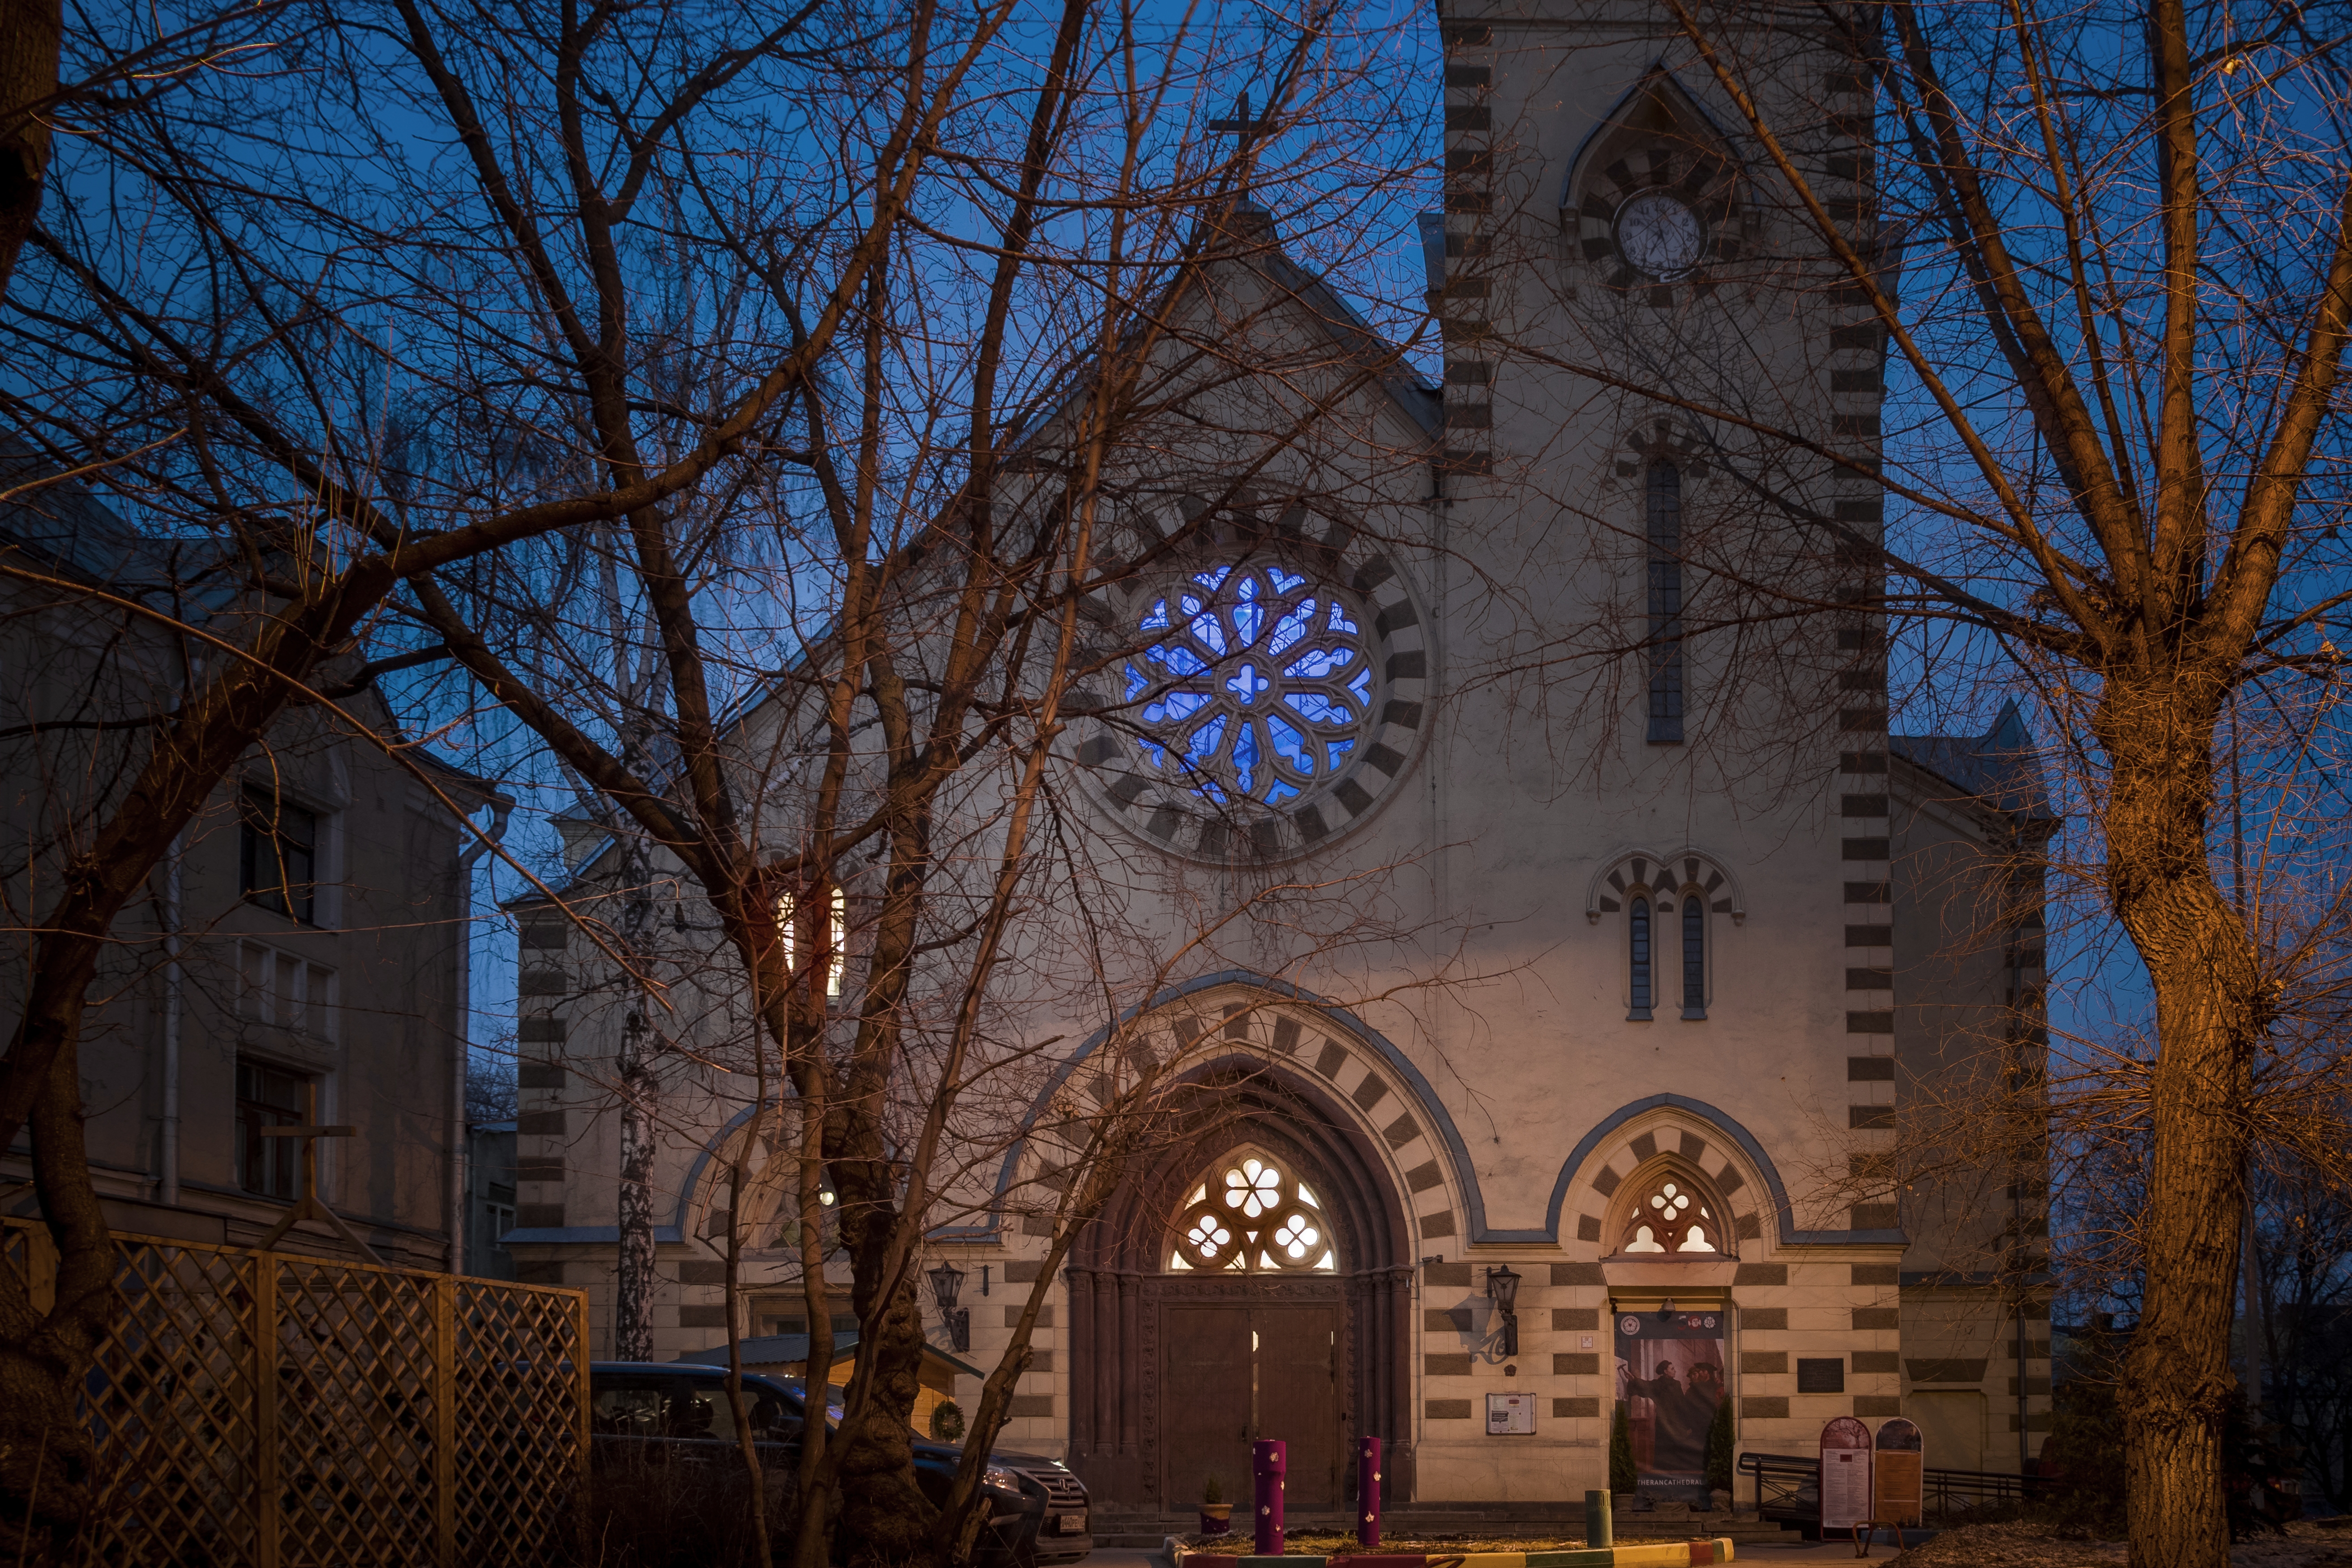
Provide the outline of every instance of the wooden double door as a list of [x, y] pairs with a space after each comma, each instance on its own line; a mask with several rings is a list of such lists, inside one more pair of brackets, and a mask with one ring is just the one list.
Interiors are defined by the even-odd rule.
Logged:
[[1215, 1476], [1239, 1517], [1246, 1518], [1251, 1501], [1251, 1446], [1257, 1437], [1278, 1438], [1287, 1443], [1286, 1505], [1297, 1510], [1333, 1510], [1342, 1505], [1342, 1401], [1344, 1312], [1340, 1302], [1160, 1302], [1159, 1395], [1163, 1506], [1181, 1510], [1201, 1498], [1206, 1479]]

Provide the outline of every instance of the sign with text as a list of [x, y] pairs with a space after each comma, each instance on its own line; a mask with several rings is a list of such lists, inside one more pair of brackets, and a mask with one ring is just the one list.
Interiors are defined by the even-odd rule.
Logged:
[[1517, 1393], [1486, 1394], [1486, 1430], [1488, 1435], [1531, 1435], [1535, 1432], [1536, 1397], [1532, 1394]]
[[1924, 1446], [1921, 1429], [1907, 1418], [1895, 1417], [1883, 1423], [1876, 1435], [1873, 1466], [1874, 1519], [1906, 1525], [1922, 1524], [1924, 1517]]
[[1866, 1425], [1851, 1416], [1840, 1416], [1826, 1423], [1820, 1437], [1820, 1528], [1823, 1531], [1850, 1531], [1873, 1515], [1872, 1466], [1874, 1439]]

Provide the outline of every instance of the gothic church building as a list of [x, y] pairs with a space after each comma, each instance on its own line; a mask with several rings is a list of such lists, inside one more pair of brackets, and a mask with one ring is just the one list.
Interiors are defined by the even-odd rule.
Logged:
[[[1249, 1436], [1287, 1438], [1294, 1511], [1344, 1507], [1357, 1434], [1388, 1440], [1390, 1500], [1565, 1501], [1607, 1483], [1612, 1419], [1622, 1408], [1644, 1491], [1706, 1505], [1705, 1445], [1725, 1405], [1739, 1448], [1804, 1455], [1831, 1416], [1918, 1421], [1934, 1467], [2015, 1470], [2047, 1426], [2048, 1324], [2031, 1285], [2041, 1189], [2030, 1167], [1993, 1172], [1981, 1200], [1901, 1190], [1890, 1175], [1906, 1106], [1946, 1095], [1987, 1040], [2031, 1050], [2042, 960], [2038, 879], [2017, 859], [2051, 825], [2015, 711], [1974, 737], [1889, 734], [1885, 609], [1877, 586], [1880, 335], [1706, 65], [1649, 0], [1519, 0], [1513, 8], [1443, 5], [1445, 191], [1423, 234], [1446, 363], [1442, 388], [1369, 377], [1371, 444], [1420, 457], [1363, 484], [1358, 527], [1312, 521], [1295, 552], [1245, 548], [1112, 595], [1107, 614], [1159, 640], [1130, 665], [1163, 746], [1108, 728], [1073, 737], [1076, 785], [1135, 864], [1211, 870], [1235, 853], [1231, 817], [1187, 807], [1200, 773], [1261, 808], [1253, 851], [1331, 877], [1395, 866], [1400, 929], [1454, 920], [1475, 987], [1392, 995], [1427, 954], [1349, 955], [1347, 975], [1226, 966], [1180, 976], [1127, 1020], [1219, 1105], [1213, 1139], [1172, 1141], [1141, 1162], [1062, 1270], [1003, 1446], [1067, 1457], [1103, 1510], [1182, 1510], [1212, 1473], [1244, 1497]], [[562, 923], [524, 910], [520, 1226], [507, 1239], [526, 1278], [588, 1287], [609, 1313], [618, 1145], [600, 1073], [611, 1029], [568, 1007]], [[1871, 94], [1853, 63], [1778, 12], [1748, 67], [1832, 212], [1868, 239]], [[704, 1218], [724, 1203], [717, 1124], [663, 1151], [657, 1353], [684, 1356], [722, 1341], [726, 1311]], [[941, 1234], [932, 1250], [965, 1270], [973, 1364], [992, 1367], [1045, 1245], [1010, 1214]], [[1639, 647], [1601, 696], [1538, 704], [1496, 668], [1573, 663], [1580, 637]], [[1744, 601], [1765, 633], [1705, 629], [1738, 551], [1790, 563], [1779, 588]], [[1841, 459], [1797, 463], [1684, 409], [1744, 409]], [[1362, 332], [1277, 249], [1261, 263], [1348, 353]], [[746, 1333], [805, 1330], [796, 1290], [780, 1283], [740, 1305]], [[1503, 581], [1537, 614], [1505, 631], [1473, 585]], [[1066, 1022], [1065, 1072], [1080, 1072], [1110, 1031]], [[1186, 681], [1254, 646], [1267, 654], [1242, 680]], [[1758, 636], [1779, 638], [1762, 677], [1726, 662]], [[583, 831], [576, 870], [586, 888], [608, 851]], [[1517, 1281], [1507, 1323], [1495, 1278]]]

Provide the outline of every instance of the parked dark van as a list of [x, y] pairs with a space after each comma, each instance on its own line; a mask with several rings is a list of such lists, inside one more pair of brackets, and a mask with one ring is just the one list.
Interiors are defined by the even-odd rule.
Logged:
[[[692, 1363], [592, 1363], [592, 1458], [601, 1475], [654, 1468], [705, 1472], [715, 1495], [740, 1485], [740, 1450], [723, 1371]], [[982, 1568], [1056, 1568], [1080, 1561], [1092, 1552], [1087, 1493], [1076, 1477], [1057, 1459], [998, 1450], [991, 1453], [983, 1486], [991, 1510], [975, 1560]], [[747, 1372], [742, 1387], [754, 1440], [771, 1477], [771, 1517], [787, 1516], [805, 1405], [798, 1383]], [[912, 1444], [917, 1483], [935, 1503], [943, 1503], [963, 1456], [961, 1447], [917, 1438]], [[841, 1415], [838, 1388], [828, 1390], [828, 1428]]]

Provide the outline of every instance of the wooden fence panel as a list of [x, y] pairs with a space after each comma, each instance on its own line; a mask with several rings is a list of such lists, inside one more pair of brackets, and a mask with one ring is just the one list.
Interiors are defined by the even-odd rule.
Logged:
[[[584, 1292], [131, 1236], [116, 1237], [118, 1315], [83, 1385], [82, 1415], [100, 1456], [105, 1513], [87, 1540], [90, 1562], [306, 1568], [352, 1564], [530, 1567], [564, 1557], [587, 1485], [587, 1321]], [[45, 1229], [12, 1222], [0, 1244], [0, 1258], [32, 1286], [39, 1306], [54, 1283], [54, 1259]]]

